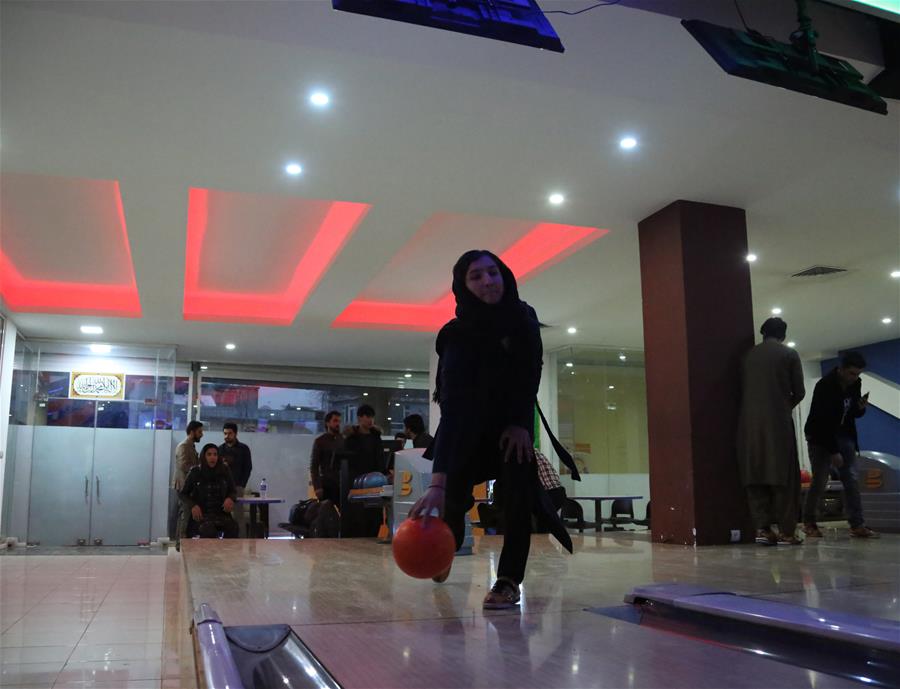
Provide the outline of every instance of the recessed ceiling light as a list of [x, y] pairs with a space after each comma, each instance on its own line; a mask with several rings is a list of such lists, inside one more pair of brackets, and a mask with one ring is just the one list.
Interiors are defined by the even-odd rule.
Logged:
[[881, 319], [881, 322], [886, 325], [892, 323], [892, 319], [889, 317], [885, 317]]
[[796, 343], [793, 341], [789, 341], [787, 344], [788, 347], [792, 348], [796, 347]]
[[399, 403], [395, 403], [395, 407], [400, 407], [401, 405]]
[[404, 376], [404, 378], [411, 378], [412, 376], [412, 374], [410, 373], [405, 373]]
[[370, 394], [367, 392], [363, 392], [363, 394], [362, 392], [363, 396], [367, 396]]
[[99, 334], [103, 334], [103, 328], [100, 326], [86, 325], [82, 325], [80, 328], [81, 333], [86, 334], [90, 334], [94, 335]]
[[236, 349], [236, 345], [233, 343], [226, 343], [225, 346], [226, 350], [232, 350]]
[[900, 270], [895, 270], [890, 273], [890, 277], [896, 279], [900, 279]]
[[293, 162], [286, 165], [284, 169], [286, 173], [292, 176], [299, 176], [303, 171], [302, 167], [299, 163]]
[[776, 316], [781, 314], [783, 310], [779, 307], [774, 307], [771, 309], [771, 313]]
[[91, 344], [90, 347], [91, 352], [98, 354], [107, 354], [111, 352], [112, 347], [107, 344]]
[[576, 334], [577, 332], [577, 328], [575, 327], [569, 327], [567, 330], [568, 334]]
[[208, 370], [208, 366], [206, 365], [201, 365], [200, 368], [202, 370]]
[[552, 205], [558, 205], [562, 204], [565, 200], [564, 194], [556, 192], [549, 195], [548, 200]]
[[328, 93], [320, 90], [315, 90], [309, 94], [309, 102], [314, 106], [322, 108], [330, 104], [330, 97]]
[[570, 368], [574, 366], [574, 363], [572, 362], [566, 362], [565, 365], [566, 367], [570, 367]]
[[622, 361], [626, 361], [627, 358], [625, 354], [620, 354], [619, 356], [619, 360]]
[[753, 253], [748, 253], [746, 257], [746, 261], [750, 263], [757, 261], [757, 255]]
[[392, 420], [392, 417], [387, 417], [387, 420], [390, 421]]
[[632, 136], [626, 136], [619, 140], [619, 145], [621, 149], [625, 150], [629, 150], [634, 149], [637, 145], [637, 139]]

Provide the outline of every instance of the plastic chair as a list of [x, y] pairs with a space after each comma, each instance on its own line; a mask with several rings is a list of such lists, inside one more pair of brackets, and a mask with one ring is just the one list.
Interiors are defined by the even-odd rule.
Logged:
[[635, 523], [635, 519], [632, 499], [616, 499], [612, 501], [610, 513], [610, 517], [608, 521], [609, 527], [603, 530], [617, 531], [625, 529], [620, 528], [619, 524]]
[[646, 526], [648, 529], [651, 528], [651, 503], [652, 502], [648, 501], [647, 505], [645, 518], [641, 520], [636, 519], [632, 522], [637, 525]]
[[596, 522], [585, 522], [584, 517], [583, 508], [578, 502], [570, 498], [566, 498], [563, 504], [560, 512], [560, 516], [564, 524], [569, 528], [575, 527], [582, 534], [586, 528], [592, 528], [596, 529]]

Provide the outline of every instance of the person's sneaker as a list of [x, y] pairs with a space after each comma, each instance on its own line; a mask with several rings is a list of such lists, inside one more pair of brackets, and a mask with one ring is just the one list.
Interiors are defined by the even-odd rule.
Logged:
[[775, 533], [768, 529], [762, 529], [758, 530], [754, 541], [758, 544], [767, 546], [776, 544], [778, 539]]
[[445, 582], [448, 578], [452, 567], [452, 562], [451, 565], [447, 567], [447, 569], [441, 573], [433, 577], [432, 576], [432, 581], [436, 583], [441, 583]]
[[781, 535], [777, 540], [777, 546], [793, 546], [800, 545], [804, 542], [795, 536], [789, 536]]
[[804, 524], [803, 529], [804, 532], [807, 537], [819, 538], [823, 538], [823, 534], [817, 525], [818, 524], [812, 523], [814, 524]]
[[861, 526], [850, 528], [850, 536], [858, 538], [864, 538], [875, 539], [880, 538], [880, 535], [865, 525], [861, 525]]
[[483, 601], [483, 609], [507, 609], [515, 607], [519, 604], [520, 594], [518, 585], [508, 579], [499, 577]]

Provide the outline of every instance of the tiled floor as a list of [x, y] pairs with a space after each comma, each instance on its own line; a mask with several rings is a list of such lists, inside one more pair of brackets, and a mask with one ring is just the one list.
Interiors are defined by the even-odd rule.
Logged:
[[227, 624], [289, 623], [344, 687], [816, 687], [863, 686], [824, 674], [585, 612], [585, 608], [620, 604], [625, 593], [637, 584], [668, 581], [706, 584], [739, 593], [900, 620], [900, 536], [887, 536], [878, 541], [851, 541], [843, 529], [801, 547], [777, 548], [730, 546], [698, 549], [655, 544], [639, 534], [575, 536], [576, 554], [568, 557], [547, 537], [534, 537], [521, 611], [483, 612], [480, 603], [494, 575], [501, 539], [487, 536], [477, 543], [475, 555], [456, 559], [449, 581], [442, 585], [407, 578], [394, 567], [389, 548], [366, 540], [190, 542], [184, 550], [193, 603], [210, 602]]
[[24, 557], [4, 553], [0, 560], [0, 687], [113, 687], [124, 689], [139, 687], [182, 687], [177, 628], [183, 626], [177, 603], [181, 584], [181, 558], [173, 552], [171, 557], [148, 554], [73, 554], [69, 548], [67, 556], [28, 551]]

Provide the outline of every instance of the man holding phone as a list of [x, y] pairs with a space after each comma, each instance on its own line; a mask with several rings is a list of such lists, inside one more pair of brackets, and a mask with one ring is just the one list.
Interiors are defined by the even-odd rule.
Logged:
[[814, 390], [810, 411], [804, 428], [812, 471], [812, 479], [803, 510], [804, 531], [808, 537], [823, 537], [816, 521], [818, 505], [828, 483], [832, 466], [837, 469], [844, 488], [844, 500], [851, 536], [862, 538], [878, 538], [878, 534], [865, 525], [857, 479], [856, 460], [859, 449], [855, 419], [864, 415], [868, 402], [868, 393], [862, 396], [860, 374], [867, 364], [859, 352], [848, 352], [843, 355], [838, 366], [818, 381]]

